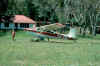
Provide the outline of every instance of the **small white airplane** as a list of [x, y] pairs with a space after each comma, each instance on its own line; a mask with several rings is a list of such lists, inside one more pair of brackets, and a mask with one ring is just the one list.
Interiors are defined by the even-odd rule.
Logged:
[[40, 39], [42, 39], [47, 38], [49, 42], [50, 37], [51, 38], [64, 39], [72, 40], [76, 40], [76, 28], [75, 27], [71, 27], [69, 33], [67, 34], [61, 34], [51, 30], [52, 29], [56, 30], [57, 29], [62, 28], [60, 27], [64, 27], [64, 25], [57, 23], [53, 24], [52, 24], [39, 27], [34, 26], [33, 28], [25, 28], [24, 30], [31, 32], [32, 35], [39, 38]]

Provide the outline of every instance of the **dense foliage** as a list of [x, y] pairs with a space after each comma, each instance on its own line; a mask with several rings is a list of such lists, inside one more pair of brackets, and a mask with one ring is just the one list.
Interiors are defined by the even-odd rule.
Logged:
[[[98, 0], [1, 0], [3, 1], [2, 2], [0, 2], [3, 7], [4, 4], [4, 8], [0, 7], [4, 13], [6, 11], [7, 14], [23, 14], [30, 17], [35, 20], [40, 21], [48, 21], [53, 23], [55, 22], [59, 22], [64, 24], [69, 22], [70, 23], [76, 23], [79, 27], [80, 25], [80, 34], [81, 32], [84, 36], [85, 35], [87, 28], [89, 32], [90, 31], [91, 34], [95, 35], [96, 25], [100, 17], [99, 13], [100, 9], [100, 1]], [[7, 3], [6, 5], [5, 3], [6, 2]], [[1, 11], [0, 13], [2, 13]], [[5, 2], [3, 2], [4, 1], [5, 1]], [[9, 10], [6, 10], [7, 9]]]

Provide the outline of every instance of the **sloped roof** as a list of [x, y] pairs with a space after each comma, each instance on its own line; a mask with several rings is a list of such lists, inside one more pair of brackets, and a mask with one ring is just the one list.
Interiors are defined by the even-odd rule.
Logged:
[[15, 23], [24, 23], [35, 24], [35, 21], [34, 21], [28, 17], [23, 15], [15, 15], [13, 21]]

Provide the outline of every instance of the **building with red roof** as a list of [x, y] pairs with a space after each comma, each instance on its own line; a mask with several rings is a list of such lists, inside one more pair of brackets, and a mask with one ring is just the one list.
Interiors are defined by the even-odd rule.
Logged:
[[20, 29], [32, 27], [35, 23], [35, 21], [26, 16], [22, 15], [16, 15], [12, 18], [9, 19], [13, 22], [1, 22], [0, 25], [0, 29]]

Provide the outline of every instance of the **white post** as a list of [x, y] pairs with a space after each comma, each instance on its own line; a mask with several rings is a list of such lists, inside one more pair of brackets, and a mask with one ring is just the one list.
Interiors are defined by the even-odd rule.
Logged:
[[18, 29], [20, 29], [20, 22], [18, 25]]

